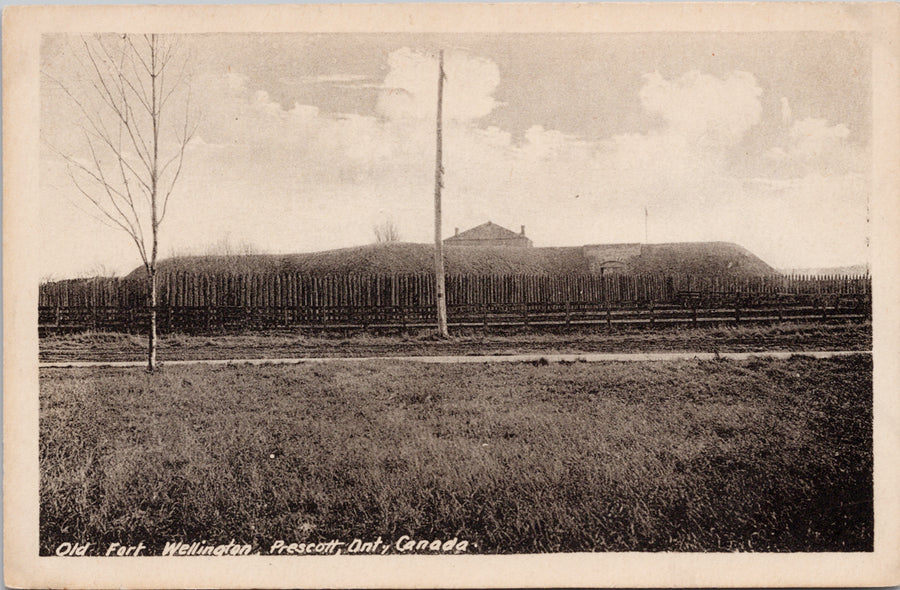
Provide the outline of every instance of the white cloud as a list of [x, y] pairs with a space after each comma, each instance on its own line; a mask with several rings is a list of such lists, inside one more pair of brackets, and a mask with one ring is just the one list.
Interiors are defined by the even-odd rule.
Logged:
[[800, 177], [815, 173], [830, 175], [863, 174], [867, 166], [868, 156], [864, 148], [850, 141], [850, 129], [841, 123], [832, 125], [826, 119], [816, 118], [805, 118], [794, 122], [777, 144], [765, 152], [765, 166], [771, 176], [786, 178]]
[[[518, 142], [503, 128], [477, 126], [477, 119], [495, 109], [496, 67], [485, 60], [448, 55], [448, 74], [458, 86], [447, 86], [449, 96], [465, 94], [462, 72], [473, 72], [470, 100], [456, 103], [455, 114], [445, 122], [445, 226], [465, 228], [489, 219], [515, 229], [522, 223], [539, 246], [643, 240], [643, 205], [652, 208], [651, 241], [737, 240], [775, 265], [798, 252], [791, 240], [820, 241], [818, 253], [835, 241], [825, 237], [860, 208], [859, 182], [842, 177], [761, 175], [758, 182], [746, 182], [730, 173], [725, 155], [761, 117], [760, 90], [752, 75], [737, 71], [722, 78], [692, 72], [671, 81], [650, 73], [638, 98], [648, 113], [660, 115], [663, 125], [646, 133], [621, 134], [602, 141], [590, 141], [534, 124]], [[404, 92], [383, 92], [378, 103], [383, 118], [356, 115], [330, 116], [307, 104], [284, 109], [263, 92], [239, 86], [218, 115], [220, 139], [234, 146], [226, 157], [217, 152], [202, 169], [218, 169], [231, 197], [216, 195], [228, 212], [246, 202], [246, 193], [253, 192], [253, 207], [228, 231], [244, 240], [275, 251], [316, 250], [368, 241], [374, 221], [390, 214], [407, 240], [430, 240], [434, 155], [435, 60], [427, 55], [403, 49], [391, 55], [384, 86], [402, 86]], [[783, 151], [819, 152], [819, 145], [847, 138], [842, 128], [806, 120], [795, 122]], [[809, 205], [814, 193], [821, 211], [798, 230], [804, 215], [791, 213]], [[282, 211], [286, 193], [298, 195], [287, 211]]]
[[[783, 266], [822, 266], [823, 251], [836, 263], [857, 262], [867, 186], [857, 176], [826, 172], [841, 157], [864, 162], [860, 149], [848, 144], [848, 128], [816, 119], [796, 120], [770, 155], [782, 155], [753, 182], [742, 181], [729, 170], [727, 155], [761, 118], [761, 90], [752, 74], [737, 71], [720, 78], [694, 71], [669, 81], [657, 73], [645, 75], [643, 89], [633, 98], [662, 123], [649, 132], [624, 134], [592, 141], [534, 123], [519, 139], [504, 128], [479, 126], [480, 120], [500, 106], [494, 97], [501, 75], [495, 62], [452, 51], [446, 55], [444, 228], [465, 228], [490, 220], [515, 230], [522, 223], [538, 246], [643, 240], [643, 205], [651, 206], [651, 241], [724, 240], [740, 242], [773, 264]], [[189, 150], [189, 158], [165, 228], [167, 249], [196, 250], [198, 244], [217, 242], [224, 234], [272, 252], [311, 251], [371, 242], [373, 224], [387, 216], [395, 220], [405, 240], [428, 242], [431, 238], [437, 64], [435, 57], [405, 48], [390, 54], [377, 105], [378, 115], [329, 115], [313, 105], [295, 104], [287, 109], [238, 72], [207, 74], [194, 85], [203, 89], [203, 123]], [[804, 169], [778, 168], [778, 161], [808, 159]], [[353, 83], [353, 76], [319, 76], [319, 82]], [[846, 231], [853, 239], [833, 240], [837, 231]], [[783, 100], [781, 118], [790, 116], [790, 106]], [[56, 260], [65, 253], [55, 252], [46, 259]]]
[[792, 110], [789, 102], [786, 97], [781, 97], [781, 109], [782, 123], [787, 126], [792, 120]]
[[[403, 48], [391, 53], [388, 58], [389, 72], [385, 78], [377, 104], [378, 112], [390, 119], [415, 118], [434, 118], [436, 113], [438, 74], [438, 60], [435, 56]], [[445, 54], [444, 114], [445, 120], [469, 121], [483, 117], [499, 105], [492, 95], [500, 82], [500, 74], [497, 65], [489, 59], [470, 56], [462, 52], [452, 51]]]
[[657, 72], [645, 75], [645, 84], [640, 93], [641, 103], [647, 111], [662, 116], [671, 132], [701, 143], [714, 145], [730, 145], [736, 143], [748, 129], [759, 122], [762, 110], [759, 98], [762, 92], [753, 75], [746, 72], [735, 71], [722, 79], [692, 70], [676, 80], [666, 80]]
[[235, 92], [241, 92], [246, 90], [247, 78], [246, 76], [229, 70], [225, 75], [225, 80], [228, 90]]
[[783, 180], [764, 178], [753, 179], [746, 191], [755, 206], [733, 224], [741, 239], [756, 253], [780, 267], [789, 267], [792, 260], [804, 262], [800, 266], [840, 266], [860, 263], [868, 260], [868, 242], [867, 197], [869, 190], [866, 178], [858, 174], [828, 175], [815, 172], [805, 175]]
[[313, 76], [283, 77], [278, 79], [279, 82], [286, 85], [303, 85], [324, 84], [347, 85], [354, 85], [358, 83], [372, 81], [369, 77], [365, 75], [334, 73], [336, 74], [326, 74]]
[[807, 118], [794, 122], [790, 132], [792, 142], [791, 151], [802, 157], [811, 158], [823, 155], [827, 152], [840, 147], [849, 135], [849, 130], [845, 125], [841, 124], [830, 126], [825, 119]]

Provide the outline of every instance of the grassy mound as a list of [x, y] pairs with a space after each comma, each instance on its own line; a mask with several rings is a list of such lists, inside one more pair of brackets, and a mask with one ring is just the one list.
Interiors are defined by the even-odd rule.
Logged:
[[[390, 243], [332, 250], [320, 252], [283, 255], [228, 255], [184, 256], [165, 260], [160, 263], [160, 272], [184, 271], [201, 273], [296, 272], [316, 276], [332, 274], [395, 274], [429, 272], [433, 270], [433, 249], [430, 244]], [[735, 244], [713, 242], [642, 245], [638, 253], [623, 260], [626, 272], [637, 274], [678, 274], [740, 276], [774, 275], [774, 269], [745, 249]], [[526, 248], [484, 247], [446, 247], [445, 251], [445, 265], [447, 273], [565, 275], [591, 273], [591, 264], [582, 247]], [[143, 277], [143, 268], [138, 268], [128, 278]]]
[[776, 274], [776, 270], [744, 248], [736, 244], [724, 242], [699, 242], [688, 243], [650, 244], [641, 246], [641, 254], [628, 261], [628, 271], [637, 274], [679, 274], [733, 276], [755, 276]]

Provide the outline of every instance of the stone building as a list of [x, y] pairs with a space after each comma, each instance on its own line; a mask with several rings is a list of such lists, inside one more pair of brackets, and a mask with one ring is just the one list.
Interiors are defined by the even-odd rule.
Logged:
[[642, 254], [642, 245], [637, 243], [628, 243], [626, 244], [607, 244], [587, 245], [583, 246], [582, 250], [589, 267], [589, 272], [603, 274], [619, 274], [627, 271], [628, 263]]

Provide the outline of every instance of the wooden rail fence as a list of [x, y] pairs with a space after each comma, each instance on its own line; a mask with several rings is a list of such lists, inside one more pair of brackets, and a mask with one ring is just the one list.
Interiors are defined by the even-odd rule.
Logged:
[[[871, 314], [871, 284], [869, 276], [774, 276], [739, 278], [645, 275], [581, 275], [559, 276], [529, 275], [447, 275], [448, 316], [452, 326], [557, 325], [726, 321], [769, 321], [813, 317], [865, 317]], [[226, 328], [306, 327], [316, 329], [424, 327], [434, 323], [434, 281], [432, 275], [333, 275], [317, 277], [296, 273], [216, 275], [172, 272], [159, 278], [158, 314], [161, 331], [208, 331]], [[64, 281], [42, 284], [39, 291], [39, 323], [42, 331], [93, 329], [97, 330], [142, 331], [148, 322], [146, 282], [114, 278]]]

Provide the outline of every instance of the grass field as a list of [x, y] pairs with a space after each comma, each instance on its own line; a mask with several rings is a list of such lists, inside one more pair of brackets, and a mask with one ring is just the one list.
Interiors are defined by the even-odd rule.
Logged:
[[[763, 325], [724, 325], [695, 328], [670, 326], [651, 329], [630, 328], [608, 329], [576, 329], [555, 333], [521, 330], [509, 333], [486, 334], [476, 330], [454, 330], [450, 339], [437, 339], [431, 333], [379, 336], [363, 333], [346, 336], [325, 336], [294, 331], [279, 331], [209, 336], [164, 335], [160, 338], [159, 358], [163, 360], [201, 359], [416, 355], [508, 354], [525, 353], [653, 352], [672, 351], [701, 352], [752, 352], [772, 350], [852, 350], [865, 351], [871, 349], [871, 322], [845, 322], [782, 323]], [[40, 341], [40, 360], [45, 361], [96, 360], [142, 360], [146, 353], [146, 336], [104, 333], [82, 333], [43, 337]]]
[[166, 542], [246, 543], [265, 554], [277, 539], [300, 543], [382, 538], [390, 544], [407, 534], [414, 539], [467, 539], [476, 553], [601, 551], [867, 551], [873, 548], [872, 465], [872, 365], [868, 354], [823, 360], [795, 357], [785, 360], [449, 365], [413, 365], [389, 361], [253, 367], [169, 366], [152, 375], [136, 369], [42, 369], [40, 383], [40, 548], [48, 555], [62, 542], [144, 544], [157, 553]]

